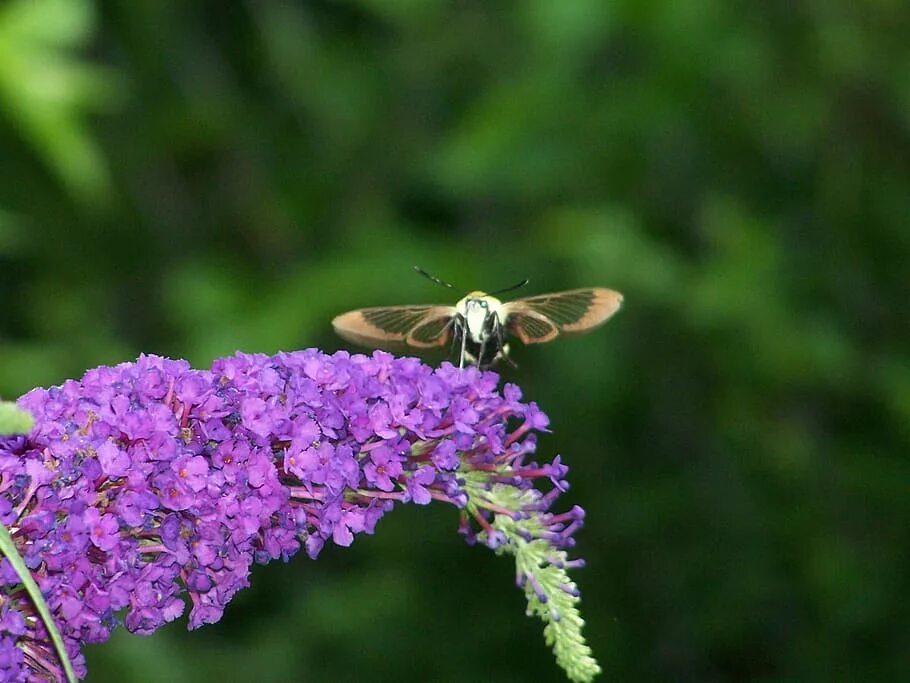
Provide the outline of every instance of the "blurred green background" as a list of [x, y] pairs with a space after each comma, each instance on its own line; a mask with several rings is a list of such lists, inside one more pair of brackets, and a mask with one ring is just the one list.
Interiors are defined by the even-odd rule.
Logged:
[[[465, 289], [501, 287], [528, 276], [528, 294], [580, 286], [605, 285], [625, 293], [625, 308], [609, 325], [586, 337], [512, 351], [520, 368], [503, 371], [553, 418], [539, 451], [560, 454], [573, 468], [563, 505], [581, 504], [589, 514], [576, 551], [590, 566], [577, 574], [590, 642], [610, 681], [898, 681], [910, 671], [910, 314], [910, 10], [905, 0], [786, 2], [535, 0], [528, 2], [382, 0], [209, 2], [9, 0], [0, 7], [0, 394], [8, 397], [147, 352], [187, 358], [198, 367], [231, 352], [345, 347], [330, 331], [333, 314], [364, 305], [449, 302], [453, 296], [412, 273], [415, 263]], [[452, 508], [399, 508], [349, 549], [327, 547], [320, 559], [259, 568], [218, 625], [188, 634], [179, 622], [146, 639], [120, 631], [109, 644], [87, 648], [91, 681], [562, 681], [536, 620], [527, 619], [509, 560], [461, 542]]]

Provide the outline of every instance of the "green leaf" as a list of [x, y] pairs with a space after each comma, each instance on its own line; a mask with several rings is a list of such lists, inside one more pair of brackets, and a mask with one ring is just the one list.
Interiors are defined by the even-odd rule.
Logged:
[[[558, 665], [565, 670], [568, 678], [575, 683], [588, 683], [602, 671], [582, 634], [584, 623], [577, 605], [580, 599], [576, 584], [570, 579], [564, 567], [569, 558], [564, 550], [557, 549], [539, 537], [544, 528], [534, 516], [495, 513], [492, 528], [503, 534], [507, 541], [496, 548], [496, 554], [510, 554], [515, 557], [517, 576], [527, 578], [524, 589], [528, 603], [527, 615], [536, 615], [545, 623], [544, 632], [546, 644], [552, 646]], [[497, 472], [461, 470], [469, 500], [466, 510], [470, 513], [479, 507], [496, 508], [517, 513], [534, 502], [533, 493], [510, 485], [491, 484]], [[535, 583], [547, 599], [542, 601], [534, 588]], [[482, 539], [486, 535], [485, 531], [477, 536]]]
[[22, 136], [34, 147], [77, 200], [91, 204], [101, 204], [110, 195], [110, 180], [105, 160], [84, 119], [87, 113], [101, 108], [110, 101], [113, 94], [111, 75], [108, 71], [84, 61], [77, 52], [87, 41], [95, 24], [93, 8], [87, 0], [19, 0], [0, 7], [0, 107], [19, 129]]
[[13, 402], [0, 401], [0, 436], [18, 434], [24, 434], [30, 432], [34, 425], [34, 419], [30, 413], [19, 408]]
[[66, 673], [67, 679], [70, 683], [74, 683], [77, 679], [71, 663], [68, 657], [62, 638], [53, 621], [48, 606], [44, 600], [40, 590], [15, 547], [13, 540], [5, 526], [0, 525], [0, 551], [10, 562], [32, 600], [51, 638]]

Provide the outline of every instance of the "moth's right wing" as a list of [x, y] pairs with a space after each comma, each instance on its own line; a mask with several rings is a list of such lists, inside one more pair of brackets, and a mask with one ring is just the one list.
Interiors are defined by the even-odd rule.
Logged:
[[346, 340], [363, 346], [396, 349], [407, 347], [418, 348], [428, 348], [445, 346], [451, 339], [453, 332], [453, 319], [456, 313], [455, 306], [435, 305], [406, 305], [402, 306], [376, 307], [355, 310], [337, 316], [332, 323], [337, 334]]
[[582, 333], [602, 324], [618, 310], [623, 300], [622, 295], [615, 291], [603, 288], [587, 288], [534, 296], [515, 300], [503, 305], [507, 330], [526, 344], [547, 342], [562, 334], [575, 334]]

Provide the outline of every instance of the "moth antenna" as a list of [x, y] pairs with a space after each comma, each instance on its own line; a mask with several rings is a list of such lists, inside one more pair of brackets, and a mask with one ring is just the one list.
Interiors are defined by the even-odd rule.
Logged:
[[520, 282], [505, 288], [494, 291], [489, 293], [491, 295], [495, 295], [515, 290], [525, 286], [530, 283], [530, 279], [526, 278]]
[[430, 280], [438, 284], [450, 289], [454, 288], [452, 285], [429, 273], [418, 266], [414, 266], [415, 271]]

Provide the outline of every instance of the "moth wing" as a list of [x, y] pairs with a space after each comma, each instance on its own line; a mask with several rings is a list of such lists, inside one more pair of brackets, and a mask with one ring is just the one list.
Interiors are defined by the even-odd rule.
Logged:
[[409, 346], [417, 348], [426, 348], [445, 345], [451, 337], [451, 327], [445, 328], [455, 313], [455, 308], [450, 306], [428, 305], [363, 308], [338, 315], [332, 323], [337, 334], [346, 340], [359, 345], [398, 349]]
[[449, 343], [453, 330], [453, 318], [456, 312], [454, 307], [439, 306], [433, 308], [445, 310], [432, 311], [411, 330], [406, 339], [406, 343], [411, 347], [422, 348], [442, 347]]
[[622, 302], [622, 295], [615, 291], [603, 288], [585, 288], [524, 298], [507, 303], [503, 306], [506, 317], [506, 326], [509, 332], [526, 344], [539, 343], [550, 341], [560, 334], [575, 334], [587, 331], [603, 323], [618, 310]]
[[558, 327], [542, 315], [531, 310], [523, 311], [518, 310], [510, 313], [507, 319], [507, 330], [525, 344], [541, 343], [552, 340], [559, 335]]

